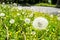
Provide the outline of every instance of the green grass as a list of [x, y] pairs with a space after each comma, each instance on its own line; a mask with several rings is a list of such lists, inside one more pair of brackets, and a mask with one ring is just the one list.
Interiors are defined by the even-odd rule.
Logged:
[[51, 4], [47, 3], [38, 3], [34, 5], [38, 6], [42, 6], [51, 7], [55, 7], [56, 5]]
[[[53, 16], [52, 18], [49, 14], [46, 14], [38, 12], [34, 12], [30, 10], [22, 9], [23, 10], [18, 10], [18, 8], [16, 7], [11, 7], [7, 5], [0, 5], [0, 13], [4, 13], [6, 15], [2, 17], [1, 15], [0, 18], [0, 40], [6, 40], [8, 37], [8, 40], [60, 40], [60, 20], [56, 19], [59, 17], [54, 15]], [[43, 17], [47, 19], [49, 24], [46, 29], [42, 30], [36, 29], [32, 26], [32, 23], [35, 18], [37, 18], [38, 17]], [[24, 22], [26, 21], [23, 21], [27, 18], [29, 18], [31, 22], [28, 24]], [[9, 21], [12, 19], [16, 20], [15, 21], [12, 25]], [[33, 16], [31, 17], [28, 15], [32, 14], [33, 12]], [[35, 32], [37, 34], [31, 34], [31, 32]], [[20, 15], [17, 15], [18, 12]]]

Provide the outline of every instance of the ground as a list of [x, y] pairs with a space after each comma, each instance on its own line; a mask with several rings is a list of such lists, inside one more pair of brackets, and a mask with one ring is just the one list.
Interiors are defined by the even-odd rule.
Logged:
[[58, 10], [59, 12], [60, 10], [60, 8], [49, 7], [37, 6], [18, 6], [18, 8], [22, 8], [31, 9], [34, 11], [43, 12], [44, 13], [55, 14], [59, 14]]

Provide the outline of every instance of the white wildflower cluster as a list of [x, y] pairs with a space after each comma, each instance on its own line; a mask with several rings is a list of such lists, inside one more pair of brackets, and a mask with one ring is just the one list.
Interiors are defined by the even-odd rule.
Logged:
[[34, 19], [33, 24], [32, 24], [34, 28], [41, 29], [39, 30], [44, 29], [48, 26], [48, 20], [42, 17], [37, 17], [39, 18]]
[[5, 15], [5, 13], [0, 13], [0, 17], [4, 17]]
[[14, 24], [15, 20], [14, 19], [10, 19], [9, 23], [10, 21], [10, 24]]

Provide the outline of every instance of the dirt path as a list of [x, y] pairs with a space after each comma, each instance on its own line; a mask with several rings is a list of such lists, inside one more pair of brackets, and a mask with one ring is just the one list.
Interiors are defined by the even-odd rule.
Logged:
[[37, 6], [18, 6], [18, 8], [22, 8], [29, 9], [35, 11], [46, 13], [53, 14], [59, 14], [58, 10], [59, 12], [60, 10], [60, 8], [57, 8], [49, 7]]

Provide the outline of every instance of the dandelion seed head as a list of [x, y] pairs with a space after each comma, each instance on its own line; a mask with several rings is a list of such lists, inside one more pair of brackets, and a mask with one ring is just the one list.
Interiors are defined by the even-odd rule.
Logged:
[[0, 17], [4, 17], [6, 15], [4, 13], [0, 13]]
[[13, 19], [12, 18], [9, 22], [11, 23], [9, 24], [12, 24], [16, 21]]
[[32, 24], [34, 28], [41, 29], [45, 29], [48, 25], [48, 20], [47, 19], [42, 17], [37, 17], [39, 18], [34, 19], [33, 24]]
[[1, 3], [4, 5], [5, 3], [6, 2]]

